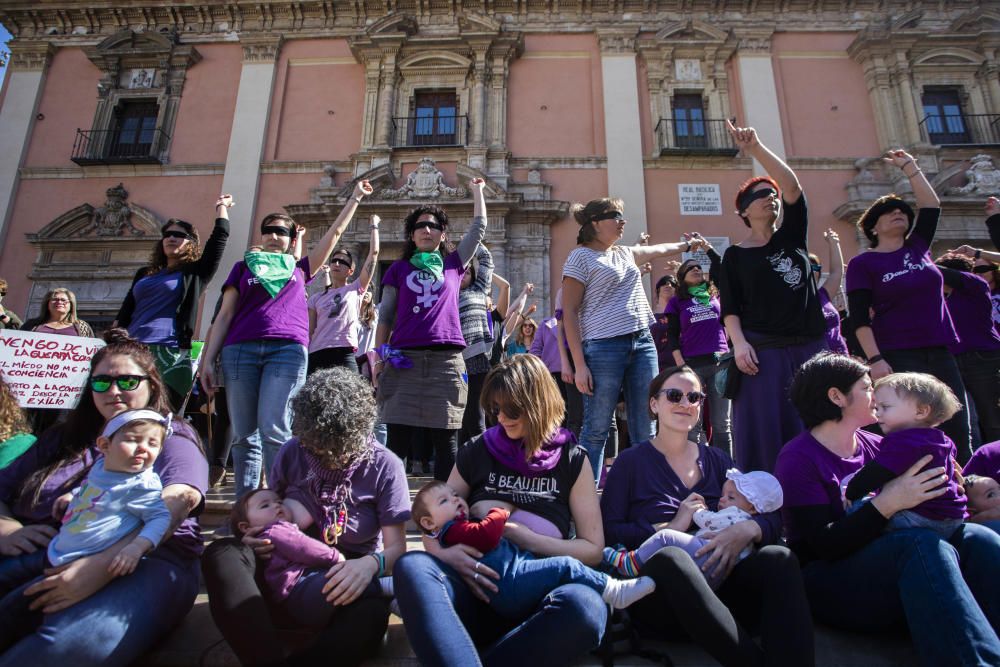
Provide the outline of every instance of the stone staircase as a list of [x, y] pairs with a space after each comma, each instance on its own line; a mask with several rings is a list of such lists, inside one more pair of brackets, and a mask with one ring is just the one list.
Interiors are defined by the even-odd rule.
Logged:
[[[207, 596], [202, 589], [193, 608], [181, 625], [149, 653], [135, 663], [133, 667], [239, 667], [240, 664], [216, 627], [209, 612]], [[919, 662], [908, 638], [879, 635], [858, 635], [821, 627], [816, 630], [816, 654], [818, 667], [909, 667]], [[392, 614], [379, 657], [367, 664], [371, 667], [415, 666], [419, 664], [410, 647], [400, 618]], [[216, 530], [227, 523], [234, 496], [231, 474], [223, 486], [209, 492], [201, 521], [206, 540], [216, 539]], [[648, 647], [668, 654], [676, 667], [713, 667], [718, 664], [702, 650], [692, 644], [679, 642], [651, 642]], [[615, 664], [626, 667], [659, 664], [631, 655], [615, 658]], [[423, 550], [419, 533], [413, 524], [408, 524], [407, 541], [409, 550]], [[594, 655], [577, 662], [580, 667], [596, 667], [602, 664]], [[411, 495], [430, 478], [410, 478]]]

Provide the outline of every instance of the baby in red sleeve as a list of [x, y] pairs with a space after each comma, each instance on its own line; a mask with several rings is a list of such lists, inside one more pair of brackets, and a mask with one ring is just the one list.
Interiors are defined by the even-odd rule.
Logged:
[[533, 611], [545, 596], [559, 586], [572, 583], [585, 585], [600, 593], [603, 600], [616, 609], [624, 608], [655, 590], [655, 583], [647, 577], [625, 580], [618, 580], [589, 568], [574, 558], [566, 556], [538, 558], [502, 537], [509, 514], [505, 509], [494, 508], [480, 521], [468, 519], [468, 503], [451, 487], [444, 482], [436, 481], [424, 485], [416, 495], [412, 508], [412, 518], [424, 533], [436, 539], [445, 547], [461, 544], [472, 546], [484, 554], [480, 562], [500, 574], [497, 593], [488, 592], [491, 606], [501, 615], [511, 618], [522, 618]]

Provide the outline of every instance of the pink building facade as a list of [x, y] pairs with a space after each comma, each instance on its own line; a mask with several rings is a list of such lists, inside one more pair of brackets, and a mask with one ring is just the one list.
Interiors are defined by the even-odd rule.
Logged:
[[206, 298], [209, 312], [229, 268], [256, 238], [259, 219], [271, 211], [287, 211], [317, 239], [332, 222], [359, 177], [375, 185], [342, 241], [357, 254], [366, 252], [369, 216], [383, 218], [382, 262], [390, 262], [402, 251], [402, 219], [413, 206], [430, 200], [447, 208], [459, 234], [471, 216], [472, 201], [463, 187], [471, 177], [485, 177], [490, 217], [486, 243], [515, 289], [528, 280], [538, 285], [540, 311], [547, 313], [578, 228], [567, 213], [571, 203], [609, 195], [625, 199], [629, 243], [645, 230], [656, 243], [696, 230], [722, 245], [741, 241], [746, 229], [733, 211], [735, 190], [758, 166], [734, 150], [723, 127], [726, 117], [750, 126], [796, 170], [809, 198], [812, 245], [825, 263], [824, 229], [837, 229], [849, 258], [863, 246], [852, 222], [874, 197], [908, 187], [899, 174], [884, 169], [877, 157], [893, 146], [915, 153], [944, 201], [938, 248], [985, 243], [982, 203], [1000, 189], [1000, 11], [981, 1], [936, 2], [763, 0], [683, 3], [527, 0], [455, 3], [319, 1], [212, 4], [132, 0], [95, 8], [86, 2], [0, 2], [0, 21], [13, 35], [12, 60], [0, 101], [0, 274], [11, 286], [5, 305], [23, 316], [34, 316], [44, 292], [59, 285], [76, 292], [82, 317], [101, 327], [113, 319], [137, 267], [144, 263], [167, 218], [189, 219], [207, 236], [217, 194], [234, 194], [233, 231], [225, 260]]

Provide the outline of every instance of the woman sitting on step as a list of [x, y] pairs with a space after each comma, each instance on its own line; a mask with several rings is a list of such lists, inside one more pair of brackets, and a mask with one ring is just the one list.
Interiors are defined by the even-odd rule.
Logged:
[[280, 448], [268, 478], [270, 486], [285, 500], [305, 508], [312, 522], [305, 534], [321, 540], [344, 556], [319, 577], [311, 577], [315, 591], [300, 591], [296, 602], [309, 603], [301, 597], [310, 593], [317, 597], [311, 624], [322, 627], [312, 643], [287, 659], [274, 624], [286, 621], [292, 627], [301, 627], [302, 619], [287, 618], [281, 605], [270, 605], [258, 586], [254, 573], [265, 570], [264, 560], [271, 558], [276, 545], [257, 536], [264, 528], [248, 529], [242, 539], [228, 538], [214, 542], [203, 555], [202, 567], [213, 619], [243, 665], [320, 664], [356, 665], [374, 655], [388, 626], [388, 600], [370, 591], [372, 579], [390, 573], [397, 558], [405, 552], [405, 523], [409, 516], [409, 494], [402, 461], [372, 438], [376, 409], [370, 386], [358, 373], [340, 367], [315, 371], [291, 401], [293, 438]]

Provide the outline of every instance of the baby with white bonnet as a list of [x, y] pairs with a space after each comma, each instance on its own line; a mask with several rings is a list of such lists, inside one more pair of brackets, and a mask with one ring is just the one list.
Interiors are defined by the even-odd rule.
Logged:
[[[762, 471], [741, 472], [735, 468], [727, 471], [718, 502], [718, 511], [708, 510], [700, 496], [694, 499], [696, 503], [700, 499], [701, 508], [690, 514], [684, 513], [680, 507], [674, 520], [670, 522], [672, 527], [659, 530], [634, 550], [606, 547], [604, 551], [604, 561], [622, 575], [630, 577], [638, 576], [639, 568], [661, 550], [668, 547], [678, 547], [690, 554], [700, 569], [710, 554], [695, 555], [708, 541], [708, 536], [738, 523], [753, 519], [755, 515], [777, 511], [783, 503], [783, 493], [779, 482], [773, 475]], [[718, 588], [725, 578], [720, 574], [713, 573], [706, 573], [706, 578], [713, 590]], [[748, 546], [738, 556], [739, 561], [752, 554], [753, 546]], [[687, 532], [692, 522], [700, 528], [694, 535]]]

